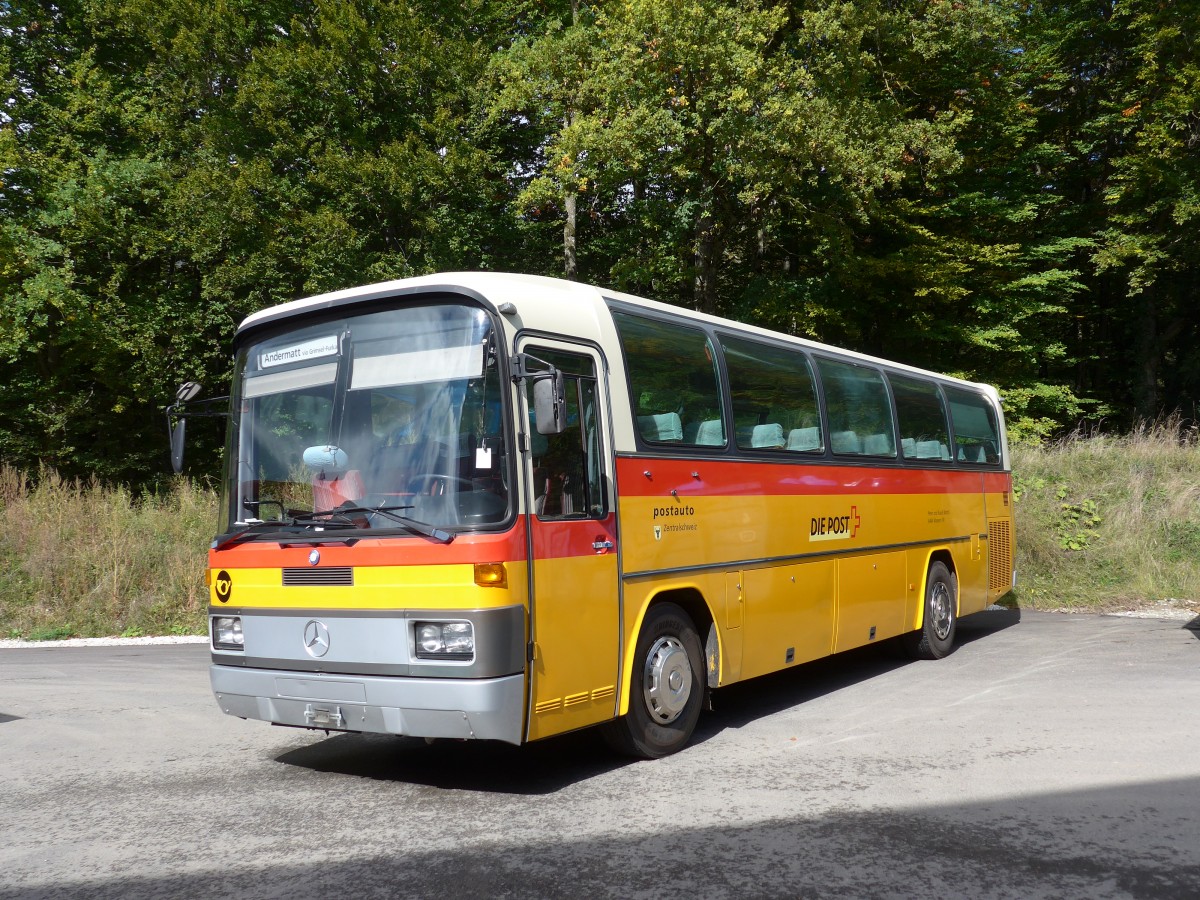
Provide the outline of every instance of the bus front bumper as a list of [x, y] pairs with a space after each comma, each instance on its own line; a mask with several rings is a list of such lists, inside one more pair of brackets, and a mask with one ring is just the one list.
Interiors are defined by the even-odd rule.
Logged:
[[322, 674], [213, 665], [209, 666], [212, 687], [219, 706], [226, 714], [283, 725], [328, 730], [383, 733], [430, 738], [491, 739], [521, 744], [526, 683], [522, 674], [486, 679], [456, 679]]

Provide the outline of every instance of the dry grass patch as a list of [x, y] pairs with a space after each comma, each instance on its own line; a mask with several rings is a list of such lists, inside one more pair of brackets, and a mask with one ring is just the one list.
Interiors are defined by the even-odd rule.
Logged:
[[62, 480], [54, 471], [41, 471], [35, 479], [4, 465], [0, 469], [0, 564], [7, 577], [0, 582], [0, 636], [34, 638], [203, 633], [207, 592], [204, 580], [206, 553], [216, 522], [216, 493], [179, 478], [164, 493], [135, 496], [125, 487]]

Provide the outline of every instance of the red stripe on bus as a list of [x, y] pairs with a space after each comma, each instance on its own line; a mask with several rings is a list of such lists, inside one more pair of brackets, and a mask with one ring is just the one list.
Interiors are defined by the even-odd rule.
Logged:
[[[567, 520], [534, 520], [532, 527], [535, 559], [564, 558], [583, 556], [592, 557], [605, 552], [615, 552], [615, 539], [616, 516], [611, 512], [605, 519]], [[613, 544], [612, 548], [594, 546], [606, 542]]]
[[250, 541], [209, 553], [209, 568], [231, 567], [262, 568], [309, 567], [309, 553], [314, 549], [320, 550], [320, 566], [356, 566], [448, 565], [523, 560], [527, 557], [525, 518], [521, 516], [510, 530], [500, 533], [458, 533], [450, 544], [441, 544], [422, 536], [395, 538], [364, 537], [370, 532], [338, 531], [329, 533], [328, 537], [362, 538], [352, 546], [337, 544], [303, 544], [303, 535], [296, 536], [297, 546], [280, 547], [279, 540]]
[[986, 472], [945, 468], [937, 470], [910, 468], [756, 462], [705, 458], [679, 459], [620, 457], [617, 461], [618, 491], [624, 497], [661, 497], [674, 491], [680, 496], [806, 496], [857, 494], [977, 494], [984, 491], [998, 493], [1011, 490], [1011, 476], [1005, 472]]

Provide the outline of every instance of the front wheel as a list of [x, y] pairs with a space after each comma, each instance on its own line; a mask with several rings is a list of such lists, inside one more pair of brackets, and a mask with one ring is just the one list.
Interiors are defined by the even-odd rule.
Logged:
[[628, 714], [604, 726], [605, 740], [618, 752], [645, 759], [659, 758], [674, 753], [686, 745], [693, 732], [700, 713], [704, 688], [701, 675], [704, 670], [699, 637], [689, 616], [674, 603], [661, 603], [650, 608], [638, 638], [635, 654], [632, 690]]
[[934, 562], [930, 567], [927, 580], [922, 628], [905, 636], [905, 646], [911, 656], [918, 659], [940, 659], [949, 654], [953, 647], [957, 622], [957, 579], [942, 562]]

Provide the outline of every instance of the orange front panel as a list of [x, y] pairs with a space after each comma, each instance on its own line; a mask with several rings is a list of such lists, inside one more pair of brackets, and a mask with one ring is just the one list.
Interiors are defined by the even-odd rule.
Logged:
[[[527, 603], [528, 581], [523, 523], [505, 534], [459, 534], [451, 544], [442, 545], [422, 537], [367, 538], [352, 545], [336, 544], [281, 546], [278, 540], [241, 543], [209, 553], [210, 602], [213, 607], [323, 609], [442, 609], [499, 607]], [[508, 581], [504, 587], [477, 586], [474, 567], [476, 563], [504, 563]], [[324, 576], [343, 569], [343, 578], [331, 581]]]

